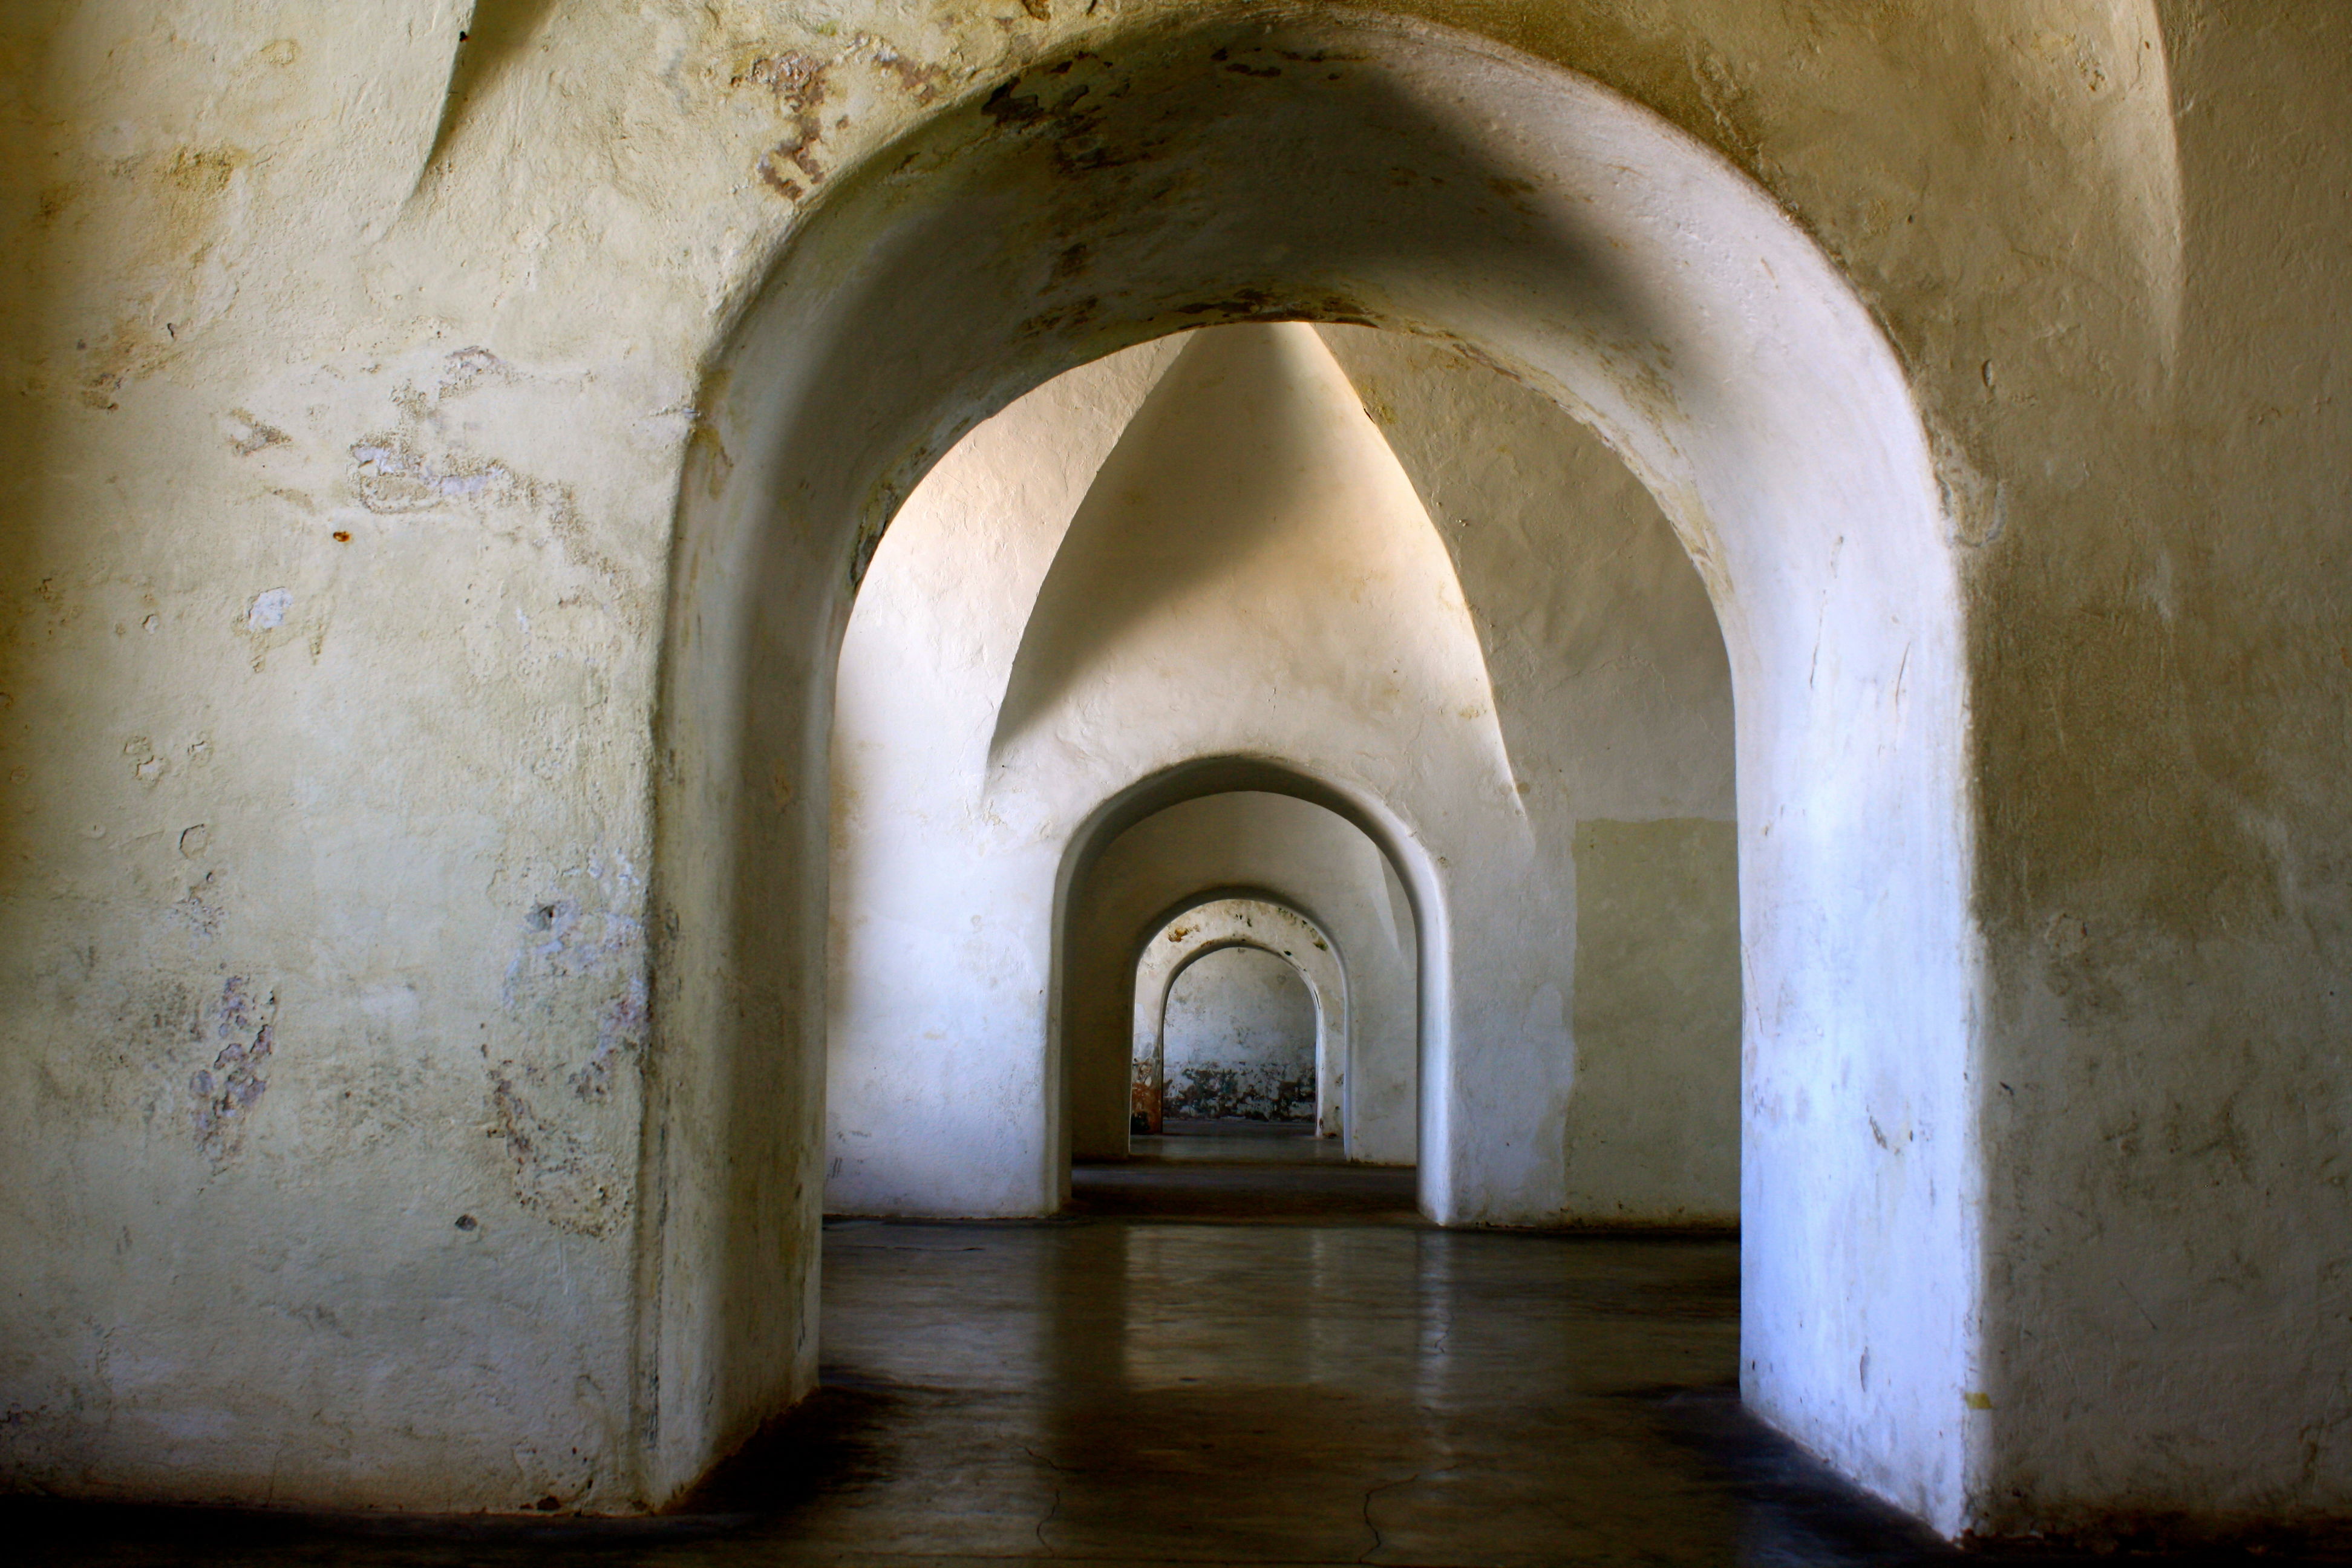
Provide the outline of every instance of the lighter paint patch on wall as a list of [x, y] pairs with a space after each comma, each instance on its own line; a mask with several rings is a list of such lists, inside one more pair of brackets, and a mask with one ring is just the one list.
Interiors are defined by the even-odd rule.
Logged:
[[1674, 817], [1648, 822], [1585, 821], [1575, 835], [1578, 909], [1573, 1029], [1577, 1043], [1576, 1093], [1570, 1097], [1564, 1140], [1572, 1213], [1580, 1216], [1653, 1223], [1735, 1223], [1738, 1213], [1740, 1019], [1737, 830], [1733, 823]]

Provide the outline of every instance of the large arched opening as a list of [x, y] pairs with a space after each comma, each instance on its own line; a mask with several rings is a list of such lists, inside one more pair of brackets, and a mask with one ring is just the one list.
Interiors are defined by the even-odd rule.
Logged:
[[[814, 206], [713, 374], [679, 512], [659, 780], [662, 1039], [646, 1128], [638, 1370], [647, 1492], [667, 1496], [810, 1383], [823, 1047], [824, 779], [831, 666], [849, 601], [880, 532], [917, 478], [977, 419], [1069, 366], [1192, 324], [1292, 319], [1354, 321], [1443, 338], [1548, 394], [1601, 434], [1655, 495], [1710, 587], [1735, 689], [1744, 982], [1743, 1388], [1755, 1407], [1853, 1476], [1940, 1524], [1962, 1516], [1979, 1283], [1972, 1060], [1977, 977], [1963, 757], [1966, 694], [1956, 581], [1926, 445], [1901, 373], [1864, 308], [1822, 254], [1741, 175], [1660, 121], [1584, 80], [1458, 34], [1363, 19], [1273, 15], [1124, 35], [1115, 47], [1043, 63], [932, 119]], [[1422, 1148], [1425, 1203], [1440, 1219], [1474, 1219], [1505, 1172], [1454, 1134], [1460, 1124], [1510, 1124], [1480, 1065], [1493, 1043], [1443, 1031], [1428, 1037]], [[1265, 788], [1262, 764], [1203, 762], [1184, 787]], [[1424, 1010], [1483, 977], [1461, 961], [1423, 977]], [[1444, 913], [1417, 899], [1424, 952]], [[1108, 805], [1083, 839], [1143, 799]]]
[[1057, 861], [1103, 796], [1208, 756], [1256, 756], [1381, 809], [1391, 838], [1410, 842], [1484, 980], [1453, 1000], [1464, 1028], [1504, 1043], [1482, 1069], [1517, 1119], [1461, 1130], [1506, 1150], [1468, 1218], [1517, 1227], [1730, 1224], [1738, 1210], [1738, 997], [1730, 676], [1706, 589], [1651, 496], [1604, 445], [1550, 400], [1437, 343], [1367, 328], [1279, 323], [1215, 327], [1145, 343], [1055, 377], [973, 428], [917, 485], [868, 564], [840, 647], [833, 733], [826, 1203], [828, 1214], [950, 1218], [1045, 1215], [1066, 1202], [1054, 1110], [1066, 1105], [1068, 1156], [1083, 1163], [1127, 1156], [1127, 951], [1162, 907], [1213, 884], [1274, 887], [1346, 928], [1376, 1040], [1349, 1102], [1348, 1156], [1390, 1166], [1417, 1162], [1417, 967], [1451, 972], [1448, 952], [1421, 953], [1409, 894], [1386, 854], [1345, 817], [1290, 795], [1240, 791], [1193, 798], [1125, 830], [1055, 915]]

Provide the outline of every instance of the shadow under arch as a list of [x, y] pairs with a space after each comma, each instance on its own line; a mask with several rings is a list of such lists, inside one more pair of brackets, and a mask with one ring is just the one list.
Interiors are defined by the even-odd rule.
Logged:
[[[1285, 795], [1324, 808], [1362, 832], [1396, 871], [1403, 884], [1416, 921], [1424, 931], [1444, 930], [1444, 892], [1433, 861], [1420, 846], [1414, 829], [1386, 804], [1359, 790], [1328, 781], [1286, 760], [1265, 756], [1221, 755], [1187, 759], [1132, 783], [1106, 798], [1071, 835], [1056, 878], [1055, 922], [1058, 941], [1071, 890], [1118, 837], [1147, 819], [1181, 804], [1212, 795], [1249, 792]], [[1246, 896], [1293, 908], [1297, 900], [1265, 892], [1227, 892], [1192, 896], [1169, 910], [1168, 919], [1216, 896]], [[1303, 918], [1320, 925], [1313, 911], [1298, 910]]]
[[[1584, 79], [1465, 34], [1345, 12], [1278, 8], [1144, 23], [992, 85], [911, 130], [813, 204], [710, 374], [680, 493], [665, 642], [656, 800], [659, 985], [638, 1208], [636, 1424], [643, 1493], [667, 1499], [813, 1381], [824, 1026], [825, 766], [832, 669], [851, 595], [883, 527], [925, 468], [978, 420], [1066, 368], [1180, 328], [1226, 321], [1340, 320], [1442, 337], [1548, 394], [1601, 434], [1654, 493], [1709, 585], [1731, 663], [1738, 760], [1746, 1060], [1743, 1108], [1743, 1389], [1751, 1405], [1846, 1473], [1943, 1528], [1964, 1518], [1974, 1453], [1961, 1411], [1979, 1361], [1977, 975], [1960, 595], [1926, 441], [1903, 374], [1869, 313], [1825, 256], [1737, 170], [1661, 120]], [[1533, 1137], [1490, 1063], [1511, 1039], [1463, 1029], [1443, 963], [1423, 973], [1423, 1016], [1435, 1010], [1422, 1165], [1440, 1218], [1476, 1215], [1487, 1156], [1448, 1135], [1458, 1121]], [[1424, 957], [1460, 951], [1433, 880], [1410, 878]], [[1263, 779], [1245, 758], [1198, 765]]]
[[1191, 951], [1171, 970], [1167, 977], [1168, 989], [1171, 989], [1183, 974], [1201, 961], [1218, 952], [1237, 949], [1256, 951], [1284, 961], [1297, 974], [1320, 1006], [1321, 994], [1314, 977], [1296, 963], [1292, 954], [1286, 952], [1265, 937], [1233, 935], [1208, 942]]

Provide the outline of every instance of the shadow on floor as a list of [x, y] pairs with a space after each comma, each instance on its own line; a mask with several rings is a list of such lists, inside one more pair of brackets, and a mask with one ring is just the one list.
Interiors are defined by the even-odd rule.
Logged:
[[1186, 1121], [1170, 1118], [1163, 1135], [1133, 1135], [1126, 1161], [1079, 1162], [1073, 1166], [1071, 1197], [1064, 1216], [1081, 1219], [1150, 1218], [1212, 1223], [1338, 1223], [1419, 1224], [1415, 1169], [1348, 1163], [1339, 1139], [1315, 1137], [1312, 1123], [1213, 1121]]
[[1152, 1218], [1220, 1224], [1288, 1222], [1419, 1225], [1414, 1170], [1334, 1163], [1285, 1164], [1136, 1160], [1126, 1163], [1075, 1166], [1071, 1197], [1064, 1214], [1076, 1219]]
[[1280, 1163], [1349, 1163], [1341, 1139], [1315, 1136], [1312, 1123], [1274, 1123], [1243, 1121], [1181, 1121], [1169, 1118], [1162, 1134], [1130, 1134], [1130, 1158], [1166, 1161]]

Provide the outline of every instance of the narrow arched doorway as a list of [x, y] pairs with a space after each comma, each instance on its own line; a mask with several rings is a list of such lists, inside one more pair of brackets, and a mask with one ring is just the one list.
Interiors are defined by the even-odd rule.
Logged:
[[1297, 967], [1278, 952], [1238, 942], [1200, 954], [1177, 973], [1165, 992], [1157, 1037], [1156, 1085], [1162, 1122], [1152, 1130], [1179, 1135], [1215, 1133], [1231, 1122], [1312, 1136], [1322, 1098], [1318, 1070], [1317, 996]]
[[1255, 1121], [1335, 1139], [1344, 1135], [1354, 1029], [1343, 965], [1329, 939], [1299, 913], [1268, 899], [1234, 897], [1207, 900], [1171, 918], [1148, 937], [1135, 961], [1129, 1113], [1130, 1138], [1187, 1131], [1169, 1121]]

